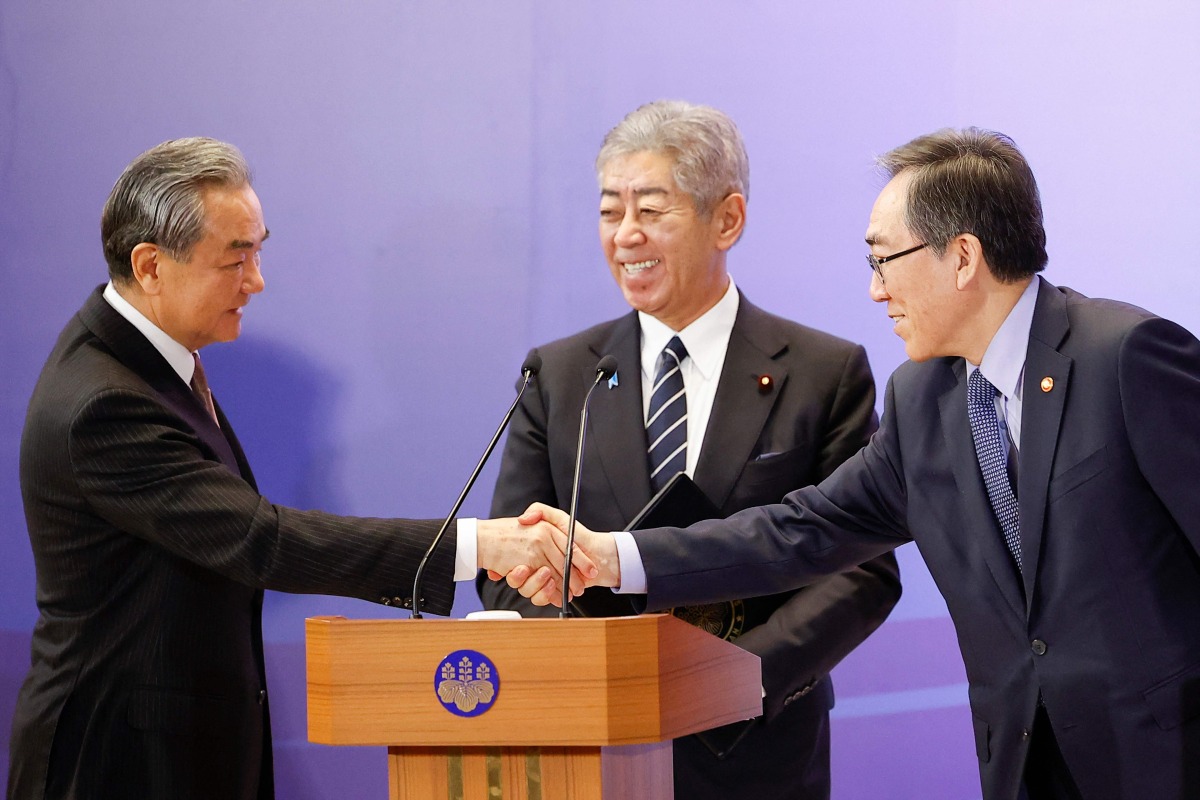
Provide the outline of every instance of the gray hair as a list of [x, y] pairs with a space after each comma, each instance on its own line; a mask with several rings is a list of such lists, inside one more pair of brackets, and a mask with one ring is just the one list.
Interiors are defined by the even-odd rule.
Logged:
[[912, 174], [907, 200], [906, 225], [913, 235], [941, 255], [951, 239], [964, 232], [977, 236], [993, 276], [1005, 283], [1020, 281], [1042, 271], [1048, 261], [1040, 195], [1031, 168], [1012, 140], [1001, 133], [975, 128], [959, 130], [945, 129], [920, 137], [879, 157], [878, 163], [892, 178], [905, 171]]
[[679, 101], [660, 100], [643, 105], [629, 114], [606, 135], [596, 160], [598, 178], [612, 159], [647, 151], [670, 155], [675, 161], [672, 176], [679, 188], [691, 197], [698, 213], [707, 217], [723, 199], [735, 192], [749, 198], [749, 162], [741, 136], [734, 122], [725, 114], [711, 107]]
[[251, 185], [251, 172], [242, 154], [234, 145], [208, 138], [194, 137], [164, 142], [139, 155], [118, 178], [104, 206], [101, 223], [102, 242], [110, 276], [115, 283], [126, 283], [132, 280], [131, 253], [137, 244], [146, 242], [158, 245], [174, 259], [187, 262], [193, 248], [203, 236], [205, 223], [203, 193], [209, 187], [238, 187]]

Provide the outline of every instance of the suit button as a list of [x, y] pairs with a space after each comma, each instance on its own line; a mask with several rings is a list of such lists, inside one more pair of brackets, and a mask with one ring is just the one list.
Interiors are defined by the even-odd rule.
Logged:
[[392, 605], [392, 599], [385, 596], [380, 598], [379, 602], [383, 605], [388, 606]]
[[257, 700], [259, 705], [263, 705], [266, 701], [267, 696], [267, 692], [264, 688], [258, 694]]
[[1021, 737], [1022, 741], [1028, 741], [1031, 735], [1031, 731], [1027, 728], [1022, 730]]
[[1040, 656], [1045, 654], [1047, 651], [1047, 644], [1043, 641], [1039, 639], [1034, 639], [1031, 644], [1031, 648], [1033, 653]]

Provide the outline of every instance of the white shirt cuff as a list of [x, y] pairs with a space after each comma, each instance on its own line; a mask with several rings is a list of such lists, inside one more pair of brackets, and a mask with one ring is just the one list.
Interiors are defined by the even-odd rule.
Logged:
[[474, 580], [478, 571], [477, 554], [477, 518], [461, 518], [456, 521], [457, 525], [457, 545], [453, 581], [461, 581]]
[[622, 582], [621, 586], [613, 588], [613, 592], [619, 594], [644, 594], [647, 590], [647, 580], [640, 552], [631, 533], [627, 531], [618, 531], [613, 533], [618, 555]]

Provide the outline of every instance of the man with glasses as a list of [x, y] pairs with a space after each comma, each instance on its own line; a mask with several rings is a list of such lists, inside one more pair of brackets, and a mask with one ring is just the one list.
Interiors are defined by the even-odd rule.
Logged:
[[[781, 502], [683, 530], [663, 529], [608, 536], [577, 530], [577, 542], [604, 566], [601, 583], [643, 593], [649, 609], [785, 590], [915, 540], [950, 609], [966, 667], [984, 798], [1200, 798], [1200, 431], [1200, 342], [1184, 328], [1130, 305], [1089, 298], [1039, 278], [1047, 260], [1040, 198], [1032, 172], [1010, 138], [969, 128], [925, 135], [883, 156], [881, 162], [891, 178], [876, 201], [867, 231], [872, 299], [885, 305], [910, 358], [889, 380], [881, 426], [869, 444], [820, 485], [793, 492]], [[561, 526], [563, 514], [546, 508], [543, 513]], [[528, 567], [508, 576], [516, 584]]]

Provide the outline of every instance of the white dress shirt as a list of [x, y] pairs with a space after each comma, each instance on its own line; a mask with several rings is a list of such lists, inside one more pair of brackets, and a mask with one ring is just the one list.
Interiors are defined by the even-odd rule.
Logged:
[[638, 314], [641, 331], [641, 374], [644, 424], [648, 419], [651, 395], [659, 357], [671, 338], [678, 335], [689, 355], [680, 365], [687, 406], [687, 443], [686, 474], [693, 478], [711, 413], [740, 299], [732, 278], [725, 293], [714, 306], [681, 331], [676, 332], [654, 317], [643, 312]]
[[192, 352], [169, 336], [141, 313], [123, 297], [119, 293], [110, 281], [103, 292], [104, 298], [114, 310], [138, 329], [164, 358], [186, 385], [190, 386], [195, 366]]
[[996, 402], [998, 422], [1008, 436], [1001, 436], [1005, 458], [1008, 454], [1009, 440], [1020, 452], [1021, 414], [1023, 406], [1023, 380], [1025, 361], [1037, 296], [1041, 280], [1039, 276], [1034, 276], [990, 342], [978, 368], [967, 362], [968, 377], [977, 369], [982, 371], [984, 376], [998, 391]]

